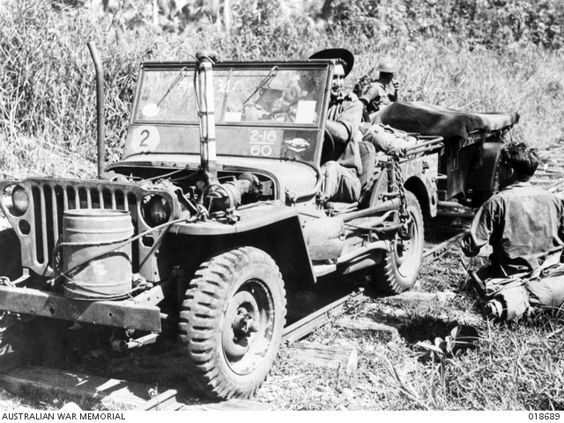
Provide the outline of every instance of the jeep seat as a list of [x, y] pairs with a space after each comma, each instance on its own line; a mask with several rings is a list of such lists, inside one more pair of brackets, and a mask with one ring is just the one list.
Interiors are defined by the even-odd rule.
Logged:
[[467, 138], [469, 133], [478, 130], [493, 132], [508, 128], [518, 122], [520, 116], [516, 113], [469, 113], [448, 109], [443, 107], [420, 102], [410, 103], [397, 102], [391, 104], [375, 116], [373, 122], [387, 124], [394, 128], [409, 132], [414, 132], [426, 135], [437, 135], [445, 138], [458, 137]]

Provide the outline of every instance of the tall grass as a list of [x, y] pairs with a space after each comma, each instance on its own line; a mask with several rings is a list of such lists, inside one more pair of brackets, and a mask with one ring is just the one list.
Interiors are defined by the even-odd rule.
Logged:
[[14, 138], [0, 135], [0, 143], [2, 150], [0, 157], [0, 178], [23, 178], [31, 176], [42, 177], [54, 177], [89, 178], [94, 177], [97, 165], [81, 153], [73, 151], [57, 143], [44, 138], [21, 136]]
[[[503, 55], [496, 51], [478, 48], [471, 51], [463, 47], [442, 44], [434, 42], [427, 42], [419, 46], [408, 46], [405, 52], [395, 52], [400, 62], [400, 76], [402, 84], [402, 97], [409, 101], [423, 101], [466, 111], [485, 112], [518, 112], [521, 116], [520, 124], [516, 128], [515, 134], [524, 140], [536, 146], [543, 148], [564, 137], [564, 127], [561, 120], [564, 115], [564, 58], [560, 53], [548, 51], [540, 52], [532, 49], [507, 52]], [[360, 57], [368, 62], [366, 55]]]
[[[552, 42], [551, 49], [538, 48], [513, 40], [504, 47], [489, 48], [475, 37], [492, 35], [484, 29], [481, 35], [474, 29], [469, 40], [460, 39], [453, 27], [464, 15], [453, 15], [450, 23], [447, 12], [461, 6], [454, 0], [442, 6], [424, 7], [424, 2], [392, 0], [378, 2], [376, 9], [362, 0], [357, 3], [335, 2], [332, 21], [315, 21], [313, 12], [297, 15], [282, 13], [280, 3], [264, 0], [234, 2], [233, 23], [229, 34], [211, 22], [184, 26], [183, 32], [170, 32], [166, 28], [152, 25], [136, 11], [131, 16], [122, 11], [96, 18], [84, 8], [71, 8], [58, 1], [56, 9], [48, 0], [8, 0], [0, 10], [0, 142], [12, 149], [25, 148], [16, 141], [22, 137], [37, 138], [95, 162], [95, 102], [94, 69], [85, 43], [94, 41], [100, 51], [105, 71], [106, 107], [106, 161], [119, 160], [127, 125], [138, 65], [145, 60], [189, 60], [197, 49], [207, 48], [216, 50], [223, 59], [305, 58], [317, 49], [332, 46], [344, 46], [356, 53], [356, 64], [350, 79], [350, 84], [374, 67], [383, 54], [395, 56], [399, 60], [402, 100], [429, 102], [468, 111], [518, 111], [522, 116], [516, 135], [543, 148], [564, 136], [560, 120], [564, 113], [564, 59], [558, 49], [560, 39], [551, 35], [554, 10], [544, 18], [547, 30], [539, 36], [536, 32], [539, 46]], [[530, 9], [513, 5], [505, 15], [488, 16], [492, 8], [472, 10], [493, 23], [533, 8], [528, 0], [521, 0]], [[6, 172], [14, 170], [15, 162], [24, 169], [35, 164], [24, 159], [18, 162], [0, 156], [0, 163]], [[437, 28], [444, 23], [444, 34], [439, 34]]]

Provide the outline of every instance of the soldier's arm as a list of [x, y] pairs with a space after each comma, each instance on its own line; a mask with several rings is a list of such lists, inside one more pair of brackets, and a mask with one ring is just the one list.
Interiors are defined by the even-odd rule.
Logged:
[[327, 132], [331, 135], [332, 139], [338, 144], [343, 144], [349, 141], [350, 136], [347, 127], [343, 123], [339, 121], [327, 120], [326, 124], [326, 128]]
[[337, 144], [347, 144], [351, 139], [359, 130], [360, 124], [362, 119], [363, 107], [362, 103], [355, 97], [349, 101], [346, 101], [343, 105], [343, 110], [336, 120], [327, 120], [326, 125], [327, 130]]
[[495, 227], [496, 223], [497, 210], [498, 206], [496, 200], [488, 199], [479, 209], [473, 220], [471, 227], [465, 234], [461, 243], [462, 250], [466, 256], [473, 256], [477, 255], [483, 246], [489, 243], [490, 239]]
[[481, 248], [477, 247], [471, 235], [470, 231], [467, 231], [464, 235], [461, 241], [461, 248], [463, 252], [466, 256], [471, 257], [475, 256], [479, 253], [480, 249]]
[[381, 99], [382, 91], [381, 85], [377, 82], [372, 82], [359, 97], [359, 99], [367, 109], [370, 112], [377, 111], [382, 101]]

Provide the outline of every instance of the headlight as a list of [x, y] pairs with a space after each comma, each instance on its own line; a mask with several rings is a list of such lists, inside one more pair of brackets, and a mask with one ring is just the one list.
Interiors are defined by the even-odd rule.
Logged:
[[168, 221], [171, 215], [171, 206], [168, 201], [164, 198], [158, 195], [152, 195], [145, 198], [143, 209], [143, 216], [146, 222], [151, 226], [157, 226], [164, 223]]
[[29, 206], [29, 197], [26, 191], [23, 187], [18, 185], [13, 189], [12, 194], [12, 205], [16, 215], [20, 216], [24, 214], [27, 210]]

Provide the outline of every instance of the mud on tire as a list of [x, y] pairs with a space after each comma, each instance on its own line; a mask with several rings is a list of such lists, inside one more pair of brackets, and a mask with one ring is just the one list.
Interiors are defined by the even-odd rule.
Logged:
[[223, 399], [232, 397], [247, 398], [253, 395], [265, 379], [279, 350], [286, 316], [286, 299], [284, 285], [278, 266], [268, 254], [254, 247], [242, 247], [216, 256], [201, 265], [190, 282], [181, 307], [179, 319], [179, 340], [188, 356], [187, 365], [188, 383], [202, 394], [210, 397]]
[[407, 208], [413, 222], [410, 228], [410, 238], [407, 240], [401, 240], [397, 235], [391, 242], [391, 249], [383, 255], [383, 260], [374, 268], [373, 279], [378, 290], [388, 294], [398, 294], [413, 287], [417, 279], [422, 260], [424, 244], [424, 220], [420, 205], [414, 194], [406, 191]]

